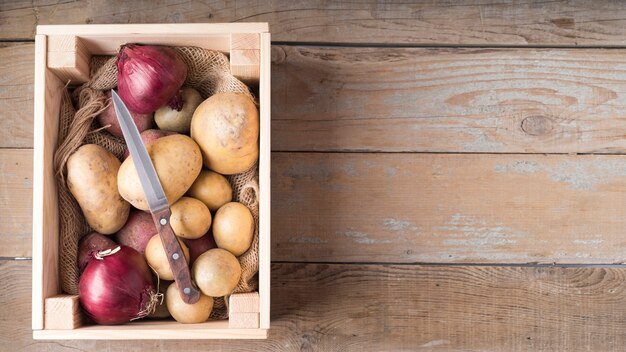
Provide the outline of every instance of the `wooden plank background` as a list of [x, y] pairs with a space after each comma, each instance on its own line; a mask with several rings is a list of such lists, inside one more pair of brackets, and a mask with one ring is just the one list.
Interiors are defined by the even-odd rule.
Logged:
[[[173, 350], [276, 350], [355, 351], [371, 350], [546, 351], [620, 351], [626, 342], [624, 328], [626, 243], [623, 239], [626, 179], [626, 108], [626, 3], [607, 1], [400, 2], [320, 2], [298, 1], [254, 2], [45, 1], [5, 1], [0, 4], [0, 214], [0, 281], [7, 283], [0, 296], [0, 351]], [[36, 24], [190, 22], [268, 21], [275, 44], [272, 49], [272, 197], [272, 327], [269, 340], [261, 342], [183, 342], [32, 341], [30, 327], [31, 223], [34, 35]], [[573, 266], [545, 265], [554, 262]]]
[[[23, 296], [30, 295], [30, 281], [21, 279], [30, 275], [30, 261], [0, 261], [0, 270], [3, 280], [11, 280], [0, 295], [5, 306], [0, 324], [0, 344], [5, 351], [97, 351], [101, 350], [146, 351], [372, 351], [484, 351], [492, 350], [559, 351], [572, 350], [593, 351], [622, 350], [623, 326], [626, 322], [625, 293], [623, 289], [625, 269], [597, 268], [560, 268], [390, 265], [281, 263], [272, 265], [272, 327], [268, 341], [83, 341], [33, 342], [30, 338], [30, 306]], [[398, 295], [411, 298], [399, 302]]]
[[0, 12], [0, 31], [6, 39], [33, 39], [36, 24], [162, 23], [225, 22], [270, 22], [274, 40], [331, 43], [356, 43], [452, 45], [524, 45], [573, 46], [581, 45], [602, 46], [624, 45], [626, 34], [625, 4], [618, 1], [533, 1], [529, 0], [492, 2], [468, 1], [412, 1], [394, 0], [382, 2], [366, 1], [335, 2], [298, 0], [294, 1], [284, 0], [267, 2], [250, 0], [206, 2], [183, 2], [171, 0], [154, 3], [150, 1], [98, 0], [74, 1], [36, 0], [32, 2], [9, 0], [3, 2]]

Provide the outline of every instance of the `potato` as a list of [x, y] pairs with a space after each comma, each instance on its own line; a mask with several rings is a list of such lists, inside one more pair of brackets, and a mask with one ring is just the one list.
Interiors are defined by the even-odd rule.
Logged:
[[209, 250], [217, 247], [213, 238], [211, 230], [201, 237], [197, 239], [188, 239], [182, 238], [183, 242], [188, 246], [190, 253], [190, 262], [192, 265], [199, 256], [205, 252]]
[[236, 257], [224, 249], [216, 248], [208, 251], [198, 257], [192, 267], [192, 277], [203, 294], [213, 297], [220, 297], [230, 294], [236, 287], [241, 275], [241, 267]]
[[143, 254], [145, 253], [145, 249], [149, 241], [158, 231], [154, 222], [151, 214], [136, 209], [132, 209], [126, 223], [115, 235], [116, 242], [120, 244], [128, 246]]
[[191, 126], [191, 137], [199, 144], [203, 157], [204, 165], [208, 168], [222, 174], [236, 174], [247, 170], [253, 166], [259, 155], [259, 113], [254, 103], [247, 95], [234, 93], [219, 93], [210, 97], [198, 106], [193, 116]]
[[[159, 234], [157, 234], [151, 238], [146, 247], [145, 255], [148, 263], [156, 272], [161, 280], [174, 280], [174, 275], [170, 268], [168, 259]], [[189, 251], [186, 245], [181, 240], [177, 238], [183, 252], [186, 262], [189, 263]]]
[[[158, 130], [159, 129], [149, 129], [140, 133], [140, 138], [141, 136], [142, 141], [146, 146], [156, 140], [163, 137], [170, 135], [176, 134], [175, 132]], [[130, 155], [129, 150], [125, 147], [123, 159], [124, 158], [125, 159]]]
[[188, 304], [183, 301], [181, 297], [177, 283], [175, 282], [168, 287], [166, 294], [166, 299], [167, 309], [175, 320], [181, 323], [201, 323], [206, 321], [209, 317], [212, 311], [214, 302], [213, 298], [203, 294], [200, 294], [200, 300], [193, 304]]
[[83, 236], [80, 240], [78, 246], [78, 250], [77, 263], [79, 271], [82, 272], [83, 270], [92, 258], [92, 254], [95, 252], [111, 248], [113, 248], [118, 245], [108, 236], [103, 235], [96, 232], [92, 232], [87, 235]]
[[86, 144], [77, 149], [75, 153], [70, 156], [67, 162], [67, 184], [70, 191], [78, 203], [89, 225], [94, 230], [102, 234], [112, 234], [119, 230], [125, 223], [129, 215], [130, 205], [120, 195], [118, 188], [117, 175], [120, 168], [120, 161], [111, 153], [102, 147], [94, 144]]
[[[192, 139], [185, 135], [175, 134], [158, 139], [146, 146], [152, 161], [170, 205], [175, 203], [178, 199], [184, 195], [200, 173], [202, 166], [202, 160], [199, 147]], [[149, 210], [149, 208], [131, 155], [124, 161], [119, 169], [117, 180], [120, 195], [136, 208], [143, 210]]]
[[171, 206], [171, 211], [172, 213], [170, 221], [171, 226], [177, 236], [190, 239], [196, 239], [202, 237], [210, 228], [212, 219], [210, 211], [205, 204], [195, 198], [187, 197], [183, 197]]
[[160, 108], [155, 112], [155, 121], [160, 130], [164, 130], [187, 134], [189, 133], [192, 116], [195, 110], [203, 100], [199, 92], [192, 88], [188, 87], [184, 87], [181, 91], [182, 101], [182, 107], [180, 110], [174, 109], [167, 105]]
[[223, 205], [231, 201], [233, 192], [230, 184], [225, 177], [215, 172], [209, 170], [203, 169], [188, 191], [188, 195], [201, 201], [212, 211], [216, 211]]
[[[118, 137], [123, 138], [123, 135], [112, 101], [108, 106], [96, 119], [100, 126], [110, 126], [105, 129], [113, 135]], [[131, 111], [131, 116], [140, 133], [141, 132], [148, 129], [153, 125], [153, 114], [140, 114]], [[111, 102], [111, 93], [109, 89], [105, 94], [108, 101]]]
[[249, 209], [241, 203], [235, 202], [230, 202], [221, 207], [215, 215], [213, 227], [213, 236], [218, 247], [227, 250], [236, 256], [243, 254], [250, 246], [252, 242], [254, 233], [255, 225], [253, 217]]

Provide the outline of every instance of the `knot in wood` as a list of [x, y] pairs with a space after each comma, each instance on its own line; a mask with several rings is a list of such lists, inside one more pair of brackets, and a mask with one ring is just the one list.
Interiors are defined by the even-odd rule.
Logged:
[[552, 129], [553, 127], [551, 119], [545, 116], [541, 115], [535, 115], [524, 118], [521, 123], [521, 129], [527, 134], [534, 136], [540, 136], [548, 134]]
[[271, 58], [272, 64], [279, 64], [283, 63], [286, 57], [286, 53], [284, 49], [282, 47], [278, 46], [273, 46], [271, 49]]

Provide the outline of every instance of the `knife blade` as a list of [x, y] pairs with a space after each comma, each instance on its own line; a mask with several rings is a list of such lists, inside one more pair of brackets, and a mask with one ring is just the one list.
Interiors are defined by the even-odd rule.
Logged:
[[115, 91], [111, 89], [111, 94], [114, 107], [122, 132], [134, 164], [155, 224], [166, 252], [169, 264], [183, 301], [189, 304], [196, 303], [200, 297], [200, 293], [194, 286], [191, 280], [190, 271], [179, 243], [170, 224], [171, 212], [168, 201], [151, 159], [128, 109], [122, 100]]

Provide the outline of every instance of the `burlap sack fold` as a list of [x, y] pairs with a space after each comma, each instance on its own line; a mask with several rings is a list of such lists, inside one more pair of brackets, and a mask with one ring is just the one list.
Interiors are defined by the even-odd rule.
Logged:
[[[61, 288], [65, 293], [78, 294], [79, 273], [77, 266], [77, 249], [80, 238], [91, 231], [76, 201], [69, 191], [65, 181], [67, 160], [81, 145], [93, 143], [102, 146], [122, 160], [125, 147], [124, 140], [113, 136], [95, 124], [94, 118], [110, 104], [103, 91], [117, 87], [117, 78], [116, 57], [104, 56], [93, 56], [90, 63], [91, 80], [74, 90], [71, 96], [67, 88], [63, 95], [60, 112], [59, 141], [54, 157], [54, 163], [59, 193], [60, 241], [59, 259]], [[175, 47], [188, 68], [188, 75], [184, 85], [198, 90], [204, 99], [216, 93], [227, 92], [244, 93], [252, 98], [249, 88], [231, 74], [228, 58], [222, 53], [195, 47]], [[256, 223], [253, 243], [250, 249], [238, 258], [242, 268], [242, 275], [234, 293], [255, 291], [258, 286], [258, 218], [259, 214], [258, 167], [256, 165], [246, 172], [228, 177], [233, 189], [233, 199], [246, 205], [252, 213]], [[228, 317], [226, 304], [223, 298], [216, 298], [211, 319], [223, 319]]]

